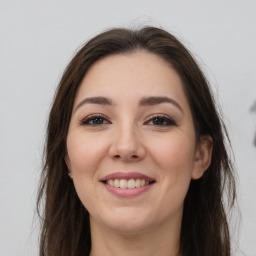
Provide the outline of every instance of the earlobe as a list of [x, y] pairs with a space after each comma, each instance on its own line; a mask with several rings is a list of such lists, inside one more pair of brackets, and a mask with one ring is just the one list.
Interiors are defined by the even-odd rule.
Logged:
[[70, 168], [70, 160], [68, 154], [66, 154], [65, 158], [65, 162], [68, 168], [69, 170]]
[[209, 135], [204, 135], [206, 136], [201, 136], [199, 140], [195, 154], [195, 158], [194, 167], [192, 175], [192, 179], [197, 179], [201, 178], [210, 165], [212, 156], [213, 140], [211, 136]]
[[73, 180], [73, 176], [72, 171], [70, 165], [70, 160], [68, 155], [66, 154], [65, 158], [65, 162], [67, 166], [68, 170], [68, 174], [71, 180], [72, 178]]

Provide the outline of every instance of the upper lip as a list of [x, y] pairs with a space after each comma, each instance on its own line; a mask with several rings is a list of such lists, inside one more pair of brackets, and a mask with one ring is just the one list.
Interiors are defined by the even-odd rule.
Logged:
[[100, 181], [112, 180], [117, 179], [125, 179], [129, 180], [130, 179], [145, 179], [147, 181], [151, 181], [149, 182], [155, 181], [155, 179], [146, 175], [136, 172], [116, 172], [114, 173], [110, 173], [112, 174], [107, 175], [100, 179]]

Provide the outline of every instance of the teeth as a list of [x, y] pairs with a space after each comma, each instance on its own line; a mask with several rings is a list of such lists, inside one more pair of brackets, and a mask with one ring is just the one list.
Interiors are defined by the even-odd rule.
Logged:
[[128, 179], [128, 188], [135, 188], [135, 180], [134, 179], [130, 179], [129, 181]]
[[140, 179], [136, 179], [135, 185], [137, 187], [135, 188], [140, 187]]
[[115, 179], [114, 182], [114, 187], [120, 187], [120, 181], [117, 179]]
[[120, 188], [126, 189], [127, 187], [127, 180], [123, 179], [121, 179], [120, 182]]
[[146, 179], [142, 179], [136, 178], [138, 179], [131, 179], [127, 180], [125, 179], [121, 179], [107, 180], [107, 184], [114, 187], [125, 189], [131, 189], [141, 187], [148, 185], [149, 185], [149, 181], [144, 180]]

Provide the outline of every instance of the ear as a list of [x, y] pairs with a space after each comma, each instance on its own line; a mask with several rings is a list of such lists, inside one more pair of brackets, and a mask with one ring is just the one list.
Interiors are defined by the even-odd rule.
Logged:
[[71, 179], [73, 179], [72, 171], [71, 168], [70, 159], [68, 155], [69, 154], [66, 154], [65, 159], [64, 159], [68, 169], [68, 174]]
[[68, 155], [66, 152], [65, 158], [66, 159], [64, 159], [66, 164], [69, 170], [70, 168], [70, 160]]
[[194, 163], [194, 168], [192, 174], [192, 179], [198, 179], [202, 177], [204, 173], [210, 165], [212, 156], [213, 140], [211, 136], [209, 135], [204, 135], [206, 136], [201, 136], [198, 142], [196, 149]]

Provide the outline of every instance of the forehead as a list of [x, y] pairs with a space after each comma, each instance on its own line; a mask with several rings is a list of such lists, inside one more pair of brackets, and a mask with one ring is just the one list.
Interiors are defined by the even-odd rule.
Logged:
[[172, 68], [170, 64], [157, 55], [145, 52], [136, 52], [138, 53], [124, 54], [119, 54], [108, 56], [98, 61], [92, 65], [85, 75], [78, 90], [75, 102], [76, 103], [86, 97], [104, 96], [118, 100], [131, 99], [139, 99], [146, 96], [169, 96], [179, 101], [183, 104], [187, 105], [187, 101], [183, 89], [182, 81], [176, 71]]

